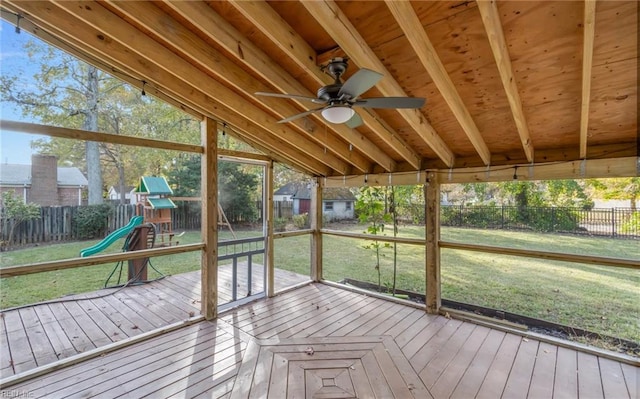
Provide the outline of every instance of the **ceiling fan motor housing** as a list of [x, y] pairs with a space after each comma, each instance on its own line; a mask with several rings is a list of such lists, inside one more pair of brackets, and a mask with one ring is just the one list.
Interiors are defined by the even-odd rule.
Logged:
[[341, 83], [337, 84], [333, 84], [324, 86], [319, 88], [317, 92], [317, 97], [327, 102], [331, 102], [331, 100], [337, 100], [339, 91], [342, 87]]

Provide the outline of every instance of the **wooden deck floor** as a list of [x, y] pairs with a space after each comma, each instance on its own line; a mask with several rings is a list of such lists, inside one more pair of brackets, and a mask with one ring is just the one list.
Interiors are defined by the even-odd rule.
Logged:
[[426, 314], [422, 310], [321, 284], [310, 284], [273, 298], [261, 300], [224, 313], [215, 322], [200, 322], [85, 362], [10, 387], [8, 394], [22, 393], [31, 397], [67, 398], [82, 397], [114, 398], [119, 397], [199, 397], [206, 398], [285, 397], [474, 398], [638, 398], [640, 368], [635, 366], [471, 323]]
[[[128, 338], [185, 320], [200, 313], [200, 273], [198, 271], [171, 276], [143, 285], [129, 286], [121, 290], [107, 289], [92, 293], [65, 298], [65, 302], [44, 304], [2, 312], [0, 320], [0, 378], [4, 378]], [[220, 304], [231, 302], [231, 267], [227, 265], [219, 269]], [[309, 280], [308, 277], [282, 270], [276, 269], [276, 291]], [[237, 298], [247, 297], [247, 268], [239, 263], [237, 285]], [[264, 281], [262, 267], [255, 265], [252, 272], [252, 293], [263, 291]], [[75, 301], [74, 298], [96, 298]]]

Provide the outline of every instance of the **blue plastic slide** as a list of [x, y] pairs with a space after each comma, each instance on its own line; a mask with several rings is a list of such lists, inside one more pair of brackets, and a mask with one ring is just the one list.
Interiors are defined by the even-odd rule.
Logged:
[[104, 250], [116, 241], [121, 238], [127, 236], [132, 229], [139, 225], [141, 225], [144, 219], [143, 216], [134, 216], [129, 222], [126, 226], [121, 227], [110, 234], [98, 243], [90, 247], [84, 249], [80, 251], [80, 256], [83, 257], [89, 256], [100, 252]]

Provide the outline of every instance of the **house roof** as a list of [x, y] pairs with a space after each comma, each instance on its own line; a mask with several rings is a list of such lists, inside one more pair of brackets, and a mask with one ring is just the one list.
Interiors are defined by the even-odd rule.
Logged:
[[[323, 201], [355, 201], [356, 198], [349, 188], [343, 187], [337, 188], [324, 188], [322, 198], [323, 196]], [[306, 186], [299, 189], [292, 197], [294, 199], [311, 199], [311, 194], [310, 189]]]
[[135, 192], [143, 194], [156, 195], [164, 195], [173, 194], [172, 190], [168, 184], [167, 180], [163, 177], [149, 176], [142, 176], [138, 185]]
[[[83, 8], [68, 2], [6, 2], [4, 17], [32, 32], [44, 32], [57, 45], [108, 71], [117, 70], [120, 77], [140, 87], [144, 81], [150, 93], [193, 114], [225, 122], [227, 131], [268, 155], [315, 176], [361, 175], [391, 172], [413, 172], [427, 168], [499, 167], [543, 163], [634, 157], [638, 155], [638, 1], [412, 1], [293, 1], [235, 2], [205, 0], [184, 2], [99, 2]], [[359, 99], [402, 96], [427, 98], [420, 109], [364, 108], [360, 102], [354, 107], [364, 122], [356, 128], [327, 122], [318, 111], [280, 124], [279, 120], [316, 108], [318, 89], [335, 81], [326, 73], [329, 60], [338, 57], [349, 58], [343, 81], [366, 69], [382, 74], [373, 87], [360, 94]], [[259, 97], [256, 92], [300, 95], [288, 98]]]
[[306, 187], [309, 184], [305, 182], [289, 182], [274, 192], [274, 195], [292, 195], [296, 194], [296, 192], [302, 188]]
[[[136, 189], [136, 187], [134, 186], [127, 186], [129, 185], [125, 186], [125, 193], [127, 193], [127, 194]], [[115, 192], [113, 193], [119, 194], [119, 187], [117, 186], [110, 186], [109, 190]]]
[[[0, 185], [31, 185], [31, 165], [17, 164], [0, 164]], [[57, 167], [57, 181], [59, 186], [87, 186], [88, 182], [86, 178], [77, 167]]]
[[86, 178], [78, 168], [74, 167], [58, 167], [58, 185], [81, 186], [87, 186], [88, 182]]

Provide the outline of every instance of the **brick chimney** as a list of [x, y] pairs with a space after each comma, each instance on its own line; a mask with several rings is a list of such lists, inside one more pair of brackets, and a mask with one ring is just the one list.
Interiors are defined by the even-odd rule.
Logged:
[[32, 154], [31, 177], [30, 202], [43, 206], [53, 206], [58, 205], [58, 193], [57, 170], [57, 156], [50, 155]]

